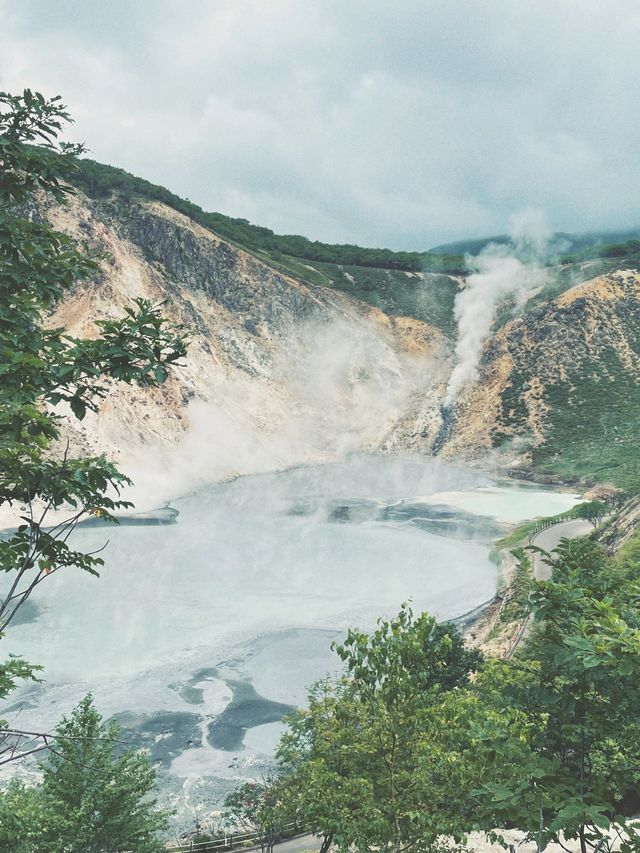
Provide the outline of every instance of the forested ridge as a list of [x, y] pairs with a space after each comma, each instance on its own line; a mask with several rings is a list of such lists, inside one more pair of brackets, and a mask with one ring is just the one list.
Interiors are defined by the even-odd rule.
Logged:
[[[125, 170], [82, 157], [77, 162], [78, 168], [71, 180], [73, 184], [94, 199], [106, 199], [115, 191], [125, 200], [140, 197], [162, 202], [215, 232], [220, 236], [250, 250], [269, 253], [277, 260], [284, 256], [320, 263], [412, 272], [439, 272], [456, 275], [467, 272], [465, 255], [479, 253], [490, 241], [509, 242], [504, 236], [444, 245], [428, 251], [396, 251], [385, 248], [367, 248], [352, 244], [330, 244], [298, 235], [280, 235], [268, 228], [254, 224], [245, 219], [203, 210], [199, 205], [145, 179], [133, 175]], [[570, 263], [594, 259], [629, 259], [640, 263], [640, 244], [635, 231], [629, 231], [630, 239], [625, 239], [624, 232], [607, 234], [577, 235], [563, 234], [557, 235], [558, 252], [553, 257], [553, 262]]]
[[162, 202], [225, 238], [247, 249], [285, 255], [310, 261], [416, 272], [427, 271], [458, 273], [464, 270], [464, 260], [461, 255], [424, 252], [396, 251], [384, 248], [365, 248], [350, 244], [329, 244], [297, 235], [278, 235], [268, 228], [252, 224], [246, 219], [230, 217], [220, 213], [204, 211], [199, 205], [178, 196], [165, 188], [133, 175], [121, 169], [99, 163], [86, 157], [77, 162], [78, 168], [72, 179], [74, 184], [92, 198], [103, 199], [115, 191], [125, 200], [137, 196]]

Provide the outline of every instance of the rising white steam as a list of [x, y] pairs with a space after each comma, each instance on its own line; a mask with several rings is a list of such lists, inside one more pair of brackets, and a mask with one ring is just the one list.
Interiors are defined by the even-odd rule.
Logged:
[[334, 460], [353, 452], [378, 446], [404, 410], [412, 393], [428, 390], [437, 372], [428, 356], [412, 357], [395, 348], [372, 322], [345, 320], [324, 323], [304, 323], [273, 358], [268, 382], [238, 373], [212, 376], [209, 400], [195, 399], [186, 410], [190, 428], [176, 447], [145, 447], [131, 451], [122, 464], [135, 482], [133, 491], [127, 494], [139, 509], [146, 509], [210, 483], [238, 475], [278, 470], [305, 463]]
[[533, 290], [545, 285], [549, 274], [542, 265], [547, 253], [551, 233], [541, 212], [527, 210], [512, 218], [510, 230], [510, 242], [506, 244], [491, 243], [482, 250], [478, 256], [466, 258], [472, 273], [467, 279], [465, 287], [456, 298], [454, 310], [458, 332], [455, 353], [455, 365], [449, 380], [444, 404], [447, 408], [453, 404], [464, 386], [477, 380], [479, 362], [483, 345], [490, 332], [497, 308], [508, 296], [514, 300], [514, 308], [520, 307], [531, 295]]

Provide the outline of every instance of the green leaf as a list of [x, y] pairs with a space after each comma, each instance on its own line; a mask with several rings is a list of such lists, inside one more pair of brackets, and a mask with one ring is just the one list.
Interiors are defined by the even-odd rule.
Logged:
[[87, 408], [85, 402], [81, 399], [74, 396], [68, 401], [75, 417], [81, 420], [85, 417]]

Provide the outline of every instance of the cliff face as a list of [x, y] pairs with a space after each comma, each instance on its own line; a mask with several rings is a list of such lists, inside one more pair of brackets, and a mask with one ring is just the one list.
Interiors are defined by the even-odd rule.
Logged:
[[438, 400], [450, 357], [449, 343], [440, 330], [416, 319], [390, 316], [338, 292], [308, 285], [281, 273], [158, 202], [96, 203], [79, 194], [65, 207], [50, 205], [43, 213], [56, 228], [89, 243], [107, 257], [97, 280], [79, 285], [50, 319], [79, 337], [95, 335], [95, 320], [120, 314], [134, 296], [165, 302], [165, 314], [188, 328], [192, 337], [186, 362], [162, 388], [151, 391], [116, 385], [98, 413], [73, 424], [70, 438], [74, 451], [111, 454], [156, 500], [215, 478], [327, 458], [346, 450], [399, 446], [397, 425], [417, 396], [435, 426]]
[[639, 480], [637, 448], [640, 444], [640, 274], [622, 269], [573, 286], [501, 327], [484, 343], [478, 383], [463, 390], [444, 431], [441, 404], [452, 365], [452, 296], [465, 282], [439, 276], [413, 278], [412, 305], [439, 306], [437, 325], [397, 313], [402, 303], [401, 283], [385, 281], [395, 294], [387, 314], [337, 288], [305, 283], [222, 239], [162, 203], [146, 200], [95, 202], [79, 194], [65, 207], [53, 205], [41, 209], [53, 225], [105, 253], [100, 277], [78, 286], [50, 320], [81, 336], [95, 334], [94, 320], [119, 314], [134, 296], [165, 302], [166, 314], [189, 329], [192, 339], [187, 360], [164, 387], [150, 392], [116, 385], [98, 413], [73, 424], [69, 437], [76, 451], [110, 453], [156, 500], [216, 478], [334, 457], [347, 450], [434, 453], [434, 445], [444, 457], [486, 466], [548, 473], [550, 477], [612, 480], [621, 486]]

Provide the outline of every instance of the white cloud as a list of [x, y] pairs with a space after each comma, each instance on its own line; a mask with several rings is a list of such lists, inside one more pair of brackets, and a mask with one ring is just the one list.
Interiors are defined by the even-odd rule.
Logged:
[[640, 84], [640, 66], [636, 60], [640, 15], [635, 0], [567, 0], [536, 3], [411, 0], [396, 5], [385, 0], [213, 0], [142, 0], [104, 4], [94, 0], [27, 0], [0, 3], [4, 25], [0, 34], [0, 86], [14, 90], [27, 85], [63, 95], [77, 120], [73, 137], [84, 138], [96, 157], [163, 184], [208, 208], [247, 218], [283, 232], [302, 232], [319, 239], [421, 248], [449, 239], [503, 231], [512, 212], [527, 205], [545, 208], [555, 227], [572, 230], [639, 222], [640, 172], [636, 165], [640, 128], [636, 102]]

